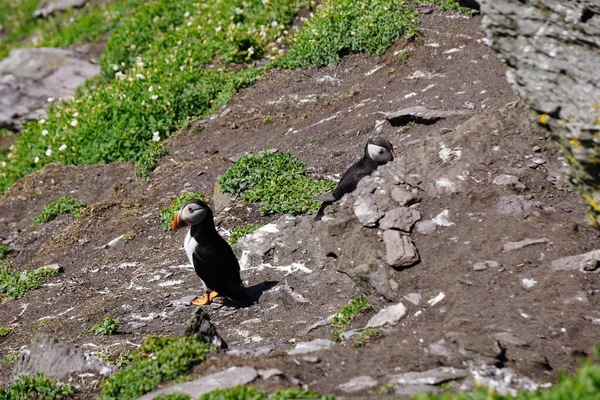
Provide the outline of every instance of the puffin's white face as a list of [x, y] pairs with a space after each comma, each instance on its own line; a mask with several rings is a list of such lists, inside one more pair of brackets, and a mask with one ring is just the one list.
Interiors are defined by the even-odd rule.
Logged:
[[206, 216], [207, 210], [199, 205], [194, 203], [191, 203], [184, 206], [181, 210], [179, 214], [180, 219], [188, 224], [193, 225], [201, 222]]
[[370, 158], [378, 163], [385, 163], [392, 160], [393, 156], [389, 149], [370, 143], [367, 147], [368, 156]]

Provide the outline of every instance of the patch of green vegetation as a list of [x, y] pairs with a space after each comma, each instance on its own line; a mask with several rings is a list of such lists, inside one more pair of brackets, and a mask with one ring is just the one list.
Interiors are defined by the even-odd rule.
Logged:
[[336, 183], [325, 180], [315, 180], [304, 176], [305, 164], [290, 152], [272, 154], [268, 153], [259, 156], [249, 155], [242, 157], [221, 177], [219, 182], [221, 190], [241, 197], [245, 201], [251, 203], [260, 202], [260, 209], [262, 214], [271, 214], [275, 213], [290, 214], [310, 213], [316, 211], [321, 204], [313, 197], [334, 190]]
[[136, 167], [136, 172], [139, 178], [144, 180], [148, 178], [151, 173], [156, 167], [160, 158], [168, 154], [168, 152], [163, 143], [154, 141], [141, 155]]
[[198, 199], [205, 202], [205, 197], [203, 193], [199, 192], [193, 193], [186, 193], [179, 196], [172, 200], [170, 207], [166, 207], [162, 209], [159, 213], [160, 221], [164, 231], [170, 231], [171, 229], [173, 220], [176, 214], [183, 206], [188, 200]]
[[57, 201], [45, 205], [41, 214], [34, 219], [34, 223], [37, 225], [48, 222], [56, 218], [58, 215], [66, 213], [71, 213], [74, 219], [78, 219], [80, 215], [80, 210], [88, 205], [84, 202], [75, 200], [68, 196], [61, 198]]
[[326, 0], [318, 8], [313, 18], [305, 22], [303, 28], [291, 41], [291, 47], [286, 57], [278, 61], [278, 65], [288, 69], [315, 65], [319, 66], [339, 63], [343, 55], [349, 52], [363, 52], [382, 56], [392, 43], [394, 39], [402, 35], [411, 38], [419, 34], [417, 14], [407, 1], [397, 0], [367, 0], [363, 1], [345, 0]]
[[466, 7], [461, 6], [457, 1], [453, 0], [425, 0], [423, 1], [419, 0], [418, 3], [425, 4], [433, 4], [439, 6], [440, 11], [451, 11], [449, 10], [458, 11], [467, 14], [475, 15], [481, 13], [477, 10]]
[[397, 54], [397, 57], [399, 61], [403, 64], [407, 62], [410, 57], [411, 53], [409, 52], [411, 51], [405, 50]]
[[193, 400], [190, 396], [186, 394], [177, 393], [175, 394], [162, 395], [155, 398], [155, 400]]
[[29, 375], [22, 375], [13, 380], [10, 386], [6, 388], [0, 388], [0, 399], [12, 400], [23, 399], [58, 400], [71, 397], [75, 392], [74, 386], [67, 384], [62, 384], [50, 379], [41, 373], [39, 373], [32, 377]]
[[129, 231], [123, 235], [123, 242], [126, 244], [131, 241], [135, 238], [135, 234], [133, 232]]
[[255, 231], [261, 227], [261, 225], [255, 224], [251, 224], [243, 226], [235, 227], [231, 230], [231, 232], [229, 238], [229, 244], [233, 246], [240, 238], [251, 233]]
[[18, 360], [19, 356], [18, 354], [14, 353], [6, 356], [2, 359], [2, 363], [5, 365], [10, 365], [14, 363]]
[[300, 399], [311, 399], [334, 400], [333, 396], [326, 395], [324, 396], [314, 392], [297, 388], [279, 390], [271, 394], [268, 394], [251, 387], [239, 386], [229, 389], [219, 389], [203, 395], [197, 400], [277, 400]]
[[49, 322], [49, 319], [46, 318], [41, 320], [30, 328], [30, 332], [34, 333], [44, 326]]
[[40, 286], [43, 277], [57, 276], [60, 271], [50, 268], [45, 268], [34, 271], [20, 271], [10, 272], [9, 268], [0, 268], [0, 298], [5, 297], [11, 300], [17, 299], [23, 296], [28, 291], [36, 289]]
[[388, 394], [392, 392], [396, 389], [397, 385], [393, 383], [388, 383], [379, 387], [378, 391], [377, 392], [379, 396], [382, 396]]
[[353, 343], [353, 347], [362, 347], [364, 346], [373, 338], [381, 336], [382, 334], [381, 330], [374, 328], [367, 328], [358, 334], [355, 339]]
[[274, 118], [271, 116], [266, 116], [262, 121], [262, 122], [264, 125], [271, 124], [275, 122]]
[[12, 327], [0, 327], [0, 337], [4, 337], [8, 335], [13, 329]]
[[415, 127], [415, 123], [414, 121], [410, 121], [400, 128], [399, 128], [397, 132], [400, 134], [404, 134], [410, 130], [414, 125]]
[[104, 381], [102, 385], [102, 391], [100, 399], [104, 400], [115, 399], [135, 399], [155, 389], [161, 383], [186, 373], [195, 365], [203, 361], [210, 350], [210, 345], [205, 343], [195, 336], [181, 338], [171, 337], [166, 338], [150, 336], [143, 342], [141, 346], [130, 355], [126, 364], [119, 372]]
[[333, 316], [332, 322], [332, 326], [336, 328], [332, 334], [332, 340], [336, 341], [336, 342], [340, 340], [340, 335], [346, 330], [353, 319], [364, 310], [369, 308], [370, 304], [362, 295], [352, 300]]
[[102, 336], [112, 335], [118, 329], [120, 321], [119, 318], [115, 318], [111, 316], [107, 316], [103, 321], [95, 325], [89, 329], [84, 330], [84, 334], [92, 333], [98, 336], [104, 335]]
[[11, 253], [13, 251], [11, 247], [7, 245], [0, 243], [0, 259], [5, 259], [7, 255]]
[[[263, 58], [292, 23], [297, 11], [308, 4], [308, 0], [279, 0], [242, 2], [235, 0], [200, 2], [193, 0], [157, 0], [150, 2], [143, 2], [125, 18], [121, 18], [109, 38], [101, 64], [102, 75], [88, 82], [75, 98], [51, 105], [47, 110], [47, 119], [25, 123], [13, 150], [7, 156], [7, 166], [0, 169], [0, 193], [4, 192], [16, 179], [34, 171], [51, 162], [70, 164], [90, 164], [120, 161], [139, 161], [155, 137], [165, 138], [192, 118], [206, 116], [218, 109], [242, 88], [251, 84], [268, 69], [229, 67], [230, 63], [249, 63]], [[152, 158], [149, 154], [139, 171], [141, 176], [147, 175]]]

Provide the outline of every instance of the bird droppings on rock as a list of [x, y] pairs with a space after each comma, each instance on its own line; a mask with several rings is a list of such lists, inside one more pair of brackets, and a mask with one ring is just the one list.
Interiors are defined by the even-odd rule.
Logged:
[[407, 235], [402, 235], [399, 231], [391, 230], [387, 230], [383, 232], [383, 238], [386, 249], [386, 262], [393, 267], [407, 267], [413, 265], [419, 261], [419, 256], [416, 248], [411, 239]]
[[353, 393], [363, 391], [374, 387], [378, 385], [378, 381], [370, 376], [360, 376], [356, 377], [345, 383], [338, 385], [338, 389], [346, 393]]
[[431, 299], [427, 302], [430, 307], [431, 307], [437, 304], [445, 298], [445, 296], [444, 292], [440, 292], [438, 295]]
[[315, 339], [309, 342], [301, 342], [297, 343], [294, 349], [288, 351], [287, 355], [304, 354], [324, 350], [328, 349], [334, 346], [335, 343], [330, 340], [326, 339]]
[[503, 251], [506, 252], [522, 249], [522, 248], [538, 244], [544, 244], [549, 242], [547, 238], [533, 239], [528, 238], [517, 242], [507, 242], [503, 244]]
[[377, 328], [382, 327], [386, 325], [396, 325], [406, 314], [406, 307], [401, 303], [399, 303], [394, 305], [388, 306], [379, 311], [378, 313], [369, 320], [365, 328]]
[[529, 289], [536, 285], [538, 283], [535, 279], [527, 278], [523, 278], [521, 281], [522, 286], [527, 289]]
[[319, 363], [321, 360], [319, 357], [315, 356], [305, 356], [301, 358], [303, 359], [302, 360], [308, 363], [315, 364]]

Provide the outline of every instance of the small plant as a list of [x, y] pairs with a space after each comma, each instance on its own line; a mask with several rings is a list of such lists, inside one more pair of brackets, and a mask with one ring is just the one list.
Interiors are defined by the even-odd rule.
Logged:
[[336, 341], [336, 342], [340, 340], [340, 336], [348, 327], [351, 321], [361, 312], [366, 309], [370, 307], [370, 305], [366, 299], [362, 295], [352, 300], [333, 316], [332, 322], [332, 326], [336, 328], [332, 335], [332, 340]]
[[172, 394], [162, 395], [155, 398], [155, 400], [193, 400], [189, 395], [180, 393], [176, 393]]
[[377, 392], [379, 396], [382, 396], [388, 394], [392, 392], [396, 389], [397, 385], [394, 383], [388, 383], [379, 387], [378, 391]]
[[374, 328], [368, 328], [358, 334], [355, 339], [353, 343], [353, 347], [363, 347], [367, 343], [373, 338], [381, 336], [382, 334], [381, 330]]
[[10, 272], [8, 268], [0, 268], [0, 298], [6, 297], [12, 300], [22, 297], [25, 293], [25, 292], [36, 289], [40, 286], [43, 277], [57, 276], [60, 272], [58, 270], [50, 268], [45, 268], [34, 271], [22, 271]]
[[10, 254], [13, 251], [11, 247], [7, 245], [0, 243], [0, 259], [5, 259], [9, 253]]
[[160, 221], [164, 231], [170, 231], [172, 226], [172, 222], [176, 214], [182, 207], [186, 202], [190, 200], [197, 199], [204, 201], [205, 197], [203, 193], [199, 192], [193, 193], [186, 193], [181, 195], [177, 197], [171, 202], [171, 206], [163, 208], [159, 213]]
[[19, 356], [19, 354], [15, 353], [5, 356], [2, 360], [2, 363], [5, 365], [9, 365], [14, 363], [18, 360]]
[[8, 335], [13, 329], [12, 327], [0, 327], [0, 337], [4, 337]]
[[390, 68], [385, 71], [385, 75], [388, 75], [389, 76], [393, 74], [395, 70], [393, 69], [395, 68]]
[[409, 122], [400, 128], [399, 128], [397, 132], [400, 134], [404, 134], [410, 130], [414, 125], [415, 127], [415, 122], [413, 121], [411, 121]]
[[131, 241], [135, 238], [135, 234], [133, 232], [129, 231], [123, 235], [123, 242], [126, 244]]
[[36, 225], [48, 222], [56, 218], [58, 215], [66, 213], [71, 213], [74, 219], [78, 219], [80, 215], [80, 210], [88, 205], [84, 202], [75, 200], [67, 195], [57, 201], [46, 204], [41, 214], [33, 220]]
[[229, 244], [233, 246], [240, 238], [251, 233], [255, 231], [261, 227], [261, 225], [253, 224], [248, 225], [239, 227], [234, 227], [231, 231], [231, 233], [229, 237]]
[[218, 389], [203, 395], [197, 400], [278, 400], [301, 399], [335, 400], [333, 396], [323, 395], [299, 388], [295, 388], [279, 390], [271, 394], [260, 391], [252, 387], [239, 386], [229, 389]]
[[207, 354], [210, 350], [210, 345], [202, 341], [197, 336], [192, 336], [181, 338], [171, 337], [165, 338], [150, 336], [143, 342], [141, 346], [130, 355], [126, 364], [119, 372], [104, 381], [102, 385], [102, 392], [100, 399], [104, 400], [115, 399], [135, 399], [153, 390], [163, 382], [177, 377], [186, 373], [195, 365], [205, 360]]
[[30, 332], [35, 333], [41, 328], [47, 324], [49, 320], [50, 319], [43, 319], [38, 322], [38, 323], [34, 325], [30, 328]]
[[145, 180], [148, 178], [151, 173], [156, 167], [160, 158], [168, 154], [168, 152], [164, 146], [163, 142], [153, 142], [142, 154], [140, 157], [136, 167], [136, 172], [139, 178]]
[[98, 336], [103, 336], [112, 335], [118, 328], [120, 320], [111, 316], [107, 316], [103, 321], [95, 325], [88, 330], [84, 330], [84, 334], [92, 333]]
[[265, 125], [274, 123], [274, 118], [271, 116], [265, 116], [262, 122]]
[[407, 62], [410, 57], [410, 51], [406, 50], [399, 52], [397, 55], [398, 60], [403, 64]]
[[248, 155], [241, 158], [221, 177], [219, 183], [222, 191], [241, 196], [244, 201], [251, 203], [260, 202], [260, 209], [262, 214], [271, 214], [275, 213], [290, 214], [310, 213], [316, 211], [321, 204], [313, 198], [316, 196], [334, 189], [336, 185], [334, 182], [323, 180], [319, 181], [304, 176], [305, 164], [292, 153], [285, 152], [273, 154], [267, 153], [260, 156]]
[[0, 399], [33, 399], [56, 400], [64, 399], [69, 397], [75, 393], [75, 389], [72, 385], [59, 383], [55, 380], [51, 380], [43, 374], [39, 373], [32, 377], [29, 375], [21, 375], [12, 381], [11, 385], [6, 388], [0, 388]]

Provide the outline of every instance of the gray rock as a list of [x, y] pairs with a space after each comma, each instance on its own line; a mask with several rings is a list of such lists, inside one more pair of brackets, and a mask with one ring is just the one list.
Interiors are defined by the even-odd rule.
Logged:
[[76, 89], [88, 79], [98, 74], [100, 70], [99, 66], [90, 63], [73, 57], [71, 52], [63, 49], [45, 48], [24, 48], [12, 50], [8, 56], [0, 61], [0, 126], [16, 130], [21, 126], [21, 117], [37, 118], [36, 111], [45, 109], [48, 97], [59, 98], [66, 98], [74, 94]]
[[333, 316], [333, 315], [330, 316], [324, 319], [320, 320], [309, 326], [303, 329], [298, 332], [298, 336], [304, 336], [306, 335], [315, 329], [319, 327], [331, 324]]
[[198, 296], [194, 295], [187, 295], [189, 296], [185, 296], [180, 299], [173, 301], [172, 304], [174, 306], [182, 305], [188, 307], [192, 305], [192, 300], [193, 300]]
[[36, 11], [34, 11], [33, 16], [37, 18], [44, 18], [50, 15], [54, 14], [58, 12], [63, 12], [71, 8], [80, 8], [84, 6], [89, 0], [46, 0], [41, 2]]
[[584, 272], [591, 272], [597, 270], [600, 266], [600, 248], [589, 252], [577, 255], [564, 257], [551, 262], [551, 269], [556, 270], [578, 270]]
[[356, 377], [345, 383], [338, 385], [338, 389], [346, 393], [353, 393], [361, 391], [372, 388], [378, 385], [377, 380], [370, 376], [360, 376]]
[[401, 303], [400, 303], [386, 307], [380, 311], [367, 322], [366, 328], [375, 328], [382, 327], [386, 325], [396, 325], [406, 314], [406, 307]]
[[190, 318], [185, 329], [184, 336], [196, 336], [220, 349], [227, 349], [227, 344], [219, 335], [213, 324], [211, 323], [209, 315], [203, 310], [201, 308], [197, 308], [193, 315]]
[[431, 220], [427, 220], [423, 221], [419, 221], [416, 225], [416, 231], [423, 234], [427, 234], [432, 233], [436, 231], [438, 225], [433, 221]]
[[58, 264], [54, 263], [56, 264], [51, 264], [38, 268], [35, 270], [36, 272], [41, 270], [44, 269], [49, 269], [54, 270], [60, 273], [64, 272], [64, 271], [63, 267]]
[[348, 341], [353, 337], [359, 334], [362, 330], [360, 329], [354, 329], [347, 331], [340, 334], [340, 340], [344, 341]]
[[271, 369], [260, 369], [257, 371], [258, 375], [259, 376], [264, 380], [268, 380], [276, 376], [283, 376], [284, 374], [281, 370], [273, 368], [269, 368]]
[[132, 321], [127, 324], [132, 328], [130, 329], [136, 330], [145, 327], [147, 327], [147, 323], [134, 321]]
[[251, 367], [233, 367], [215, 374], [208, 375], [194, 381], [178, 384], [146, 394], [137, 400], [151, 400], [161, 395], [176, 394], [187, 394], [193, 398], [197, 398], [211, 391], [219, 389], [226, 389], [241, 385], [246, 385], [255, 380], [258, 376], [257, 370]]
[[417, 293], [410, 293], [402, 297], [411, 303], [418, 306], [420, 303], [422, 298], [421, 294]]
[[507, 196], [501, 196], [498, 202], [497, 206], [497, 210], [499, 214], [508, 215], [516, 215], [521, 214], [528, 211], [533, 207], [534, 203], [525, 199], [524, 196], [518, 195], [509, 195]]
[[494, 184], [501, 186], [507, 186], [522, 190], [522, 189], [526, 189], [526, 187], [519, 179], [519, 178], [513, 175], [503, 174], [496, 176], [493, 181]]
[[309, 342], [300, 342], [296, 344], [295, 348], [289, 351], [287, 355], [305, 354], [317, 351], [325, 350], [331, 348], [335, 343], [327, 339], [315, 339]]
[[581, 291], [569, 298], [568, 298], [563, 302], [566, 304], [585, 304], [589, 303], [589, 301], [586, 293], [582, 291]]
[[419, 257], [416, 248], [409, 237], [401, 234], [399, 231], [391, 230], [387, 230], [383, 232], [383, 237], [386, 248], [386, 260], [389, 265], [393, 267], [405, 267], [413, 265], [419, 261]]
[[421, 219], [421, 215], [419, 211], [411, 208], [400, 207], [389, 211], [385, 215], [379, 222], [379, 227], [382, 229], [398, 229], [405, 232], [410, 232], [415, 223]]
[[417, 196], [410, 192], [399, 188], [394, 188], [391, 193], [392, 199], [402, 206], [408, 206], [415, 203], [419, 202], [420, 199]]
[[482, 261], [474, 263], [473, 268], [476, 271], [480, 271], [485, 270], [488, 268], [497, 268], [501, 266], [501, 264], [495, 261], [491, 260], [486, 260], [488, 261]]
[[312, 363], [315, 364], [320, 362], [322, 360], [318, 357], [316, 356], [305, 356], [301, 358], [303, 359], [302, 360], [308, 363]]
[[389, 382], [404, 385], [420, 385], [424, 384], [429, 385], [438, 385], [445, 382], [464, 378], [470, 375], [466, 369], [460, 369], [449, 367], [439, 367], [437, 368], [421, 372], [411, 372], [395, 375], [389, 377]]
[[272, 345], [267, 346], [263, 346], [255, 349], [238, 349], [228, 350], [226, 354], [239, 357], [257, 357], [269, 354], [275, 350], [283, 346]]
[[507, 344], [524, 347], [529, 345], [529, 342], [520, 338], [514, 334], [510, 332], [500, 332], [493, 335], [493, 337], [497, 339], [503, 346], [503, 347], [507, 347]]
[[383, 215], [382, 211], [379, 211], [376, 204], [372, 199], [368, 198], [358, 198], [354, 203], [354, 213], [362, 225], [368, 227], [374, 227]]
[[432, 109], [420, 106], [411, 107], [392, 112], [380, 112], [386, 119], [395, 123], [400, 123], [412, 121], [420, 122], [425, 121], [433, 121], [454, 116], [467, 115], [473, 114], [473, 111], [463, 110], [453, 110], [449, 111]]
[[73, 374], [91, 373], [99, 377], [108, 377], [115, 373], [119, 368], [115, 365], [107, 363], [100, 359], [86, 352], [77, 349], [65, 343], [61, 342], [46, 334], [40, 334], [35, 336], [29, 346], [28, 350], [17, 363], [13, 370], [13, 379], [22, 374], [31, 374], [42, 373], [51, 378], [58, 379], [64, 379]]
[[533, 239], [528, 238], [517, 242], [508, 242], [504, 244], [503, 245], [503, 251], [507, 252], [516, 250], [529, 246], [538, 244], [547, 243], [550, 241], [547, 238]]

